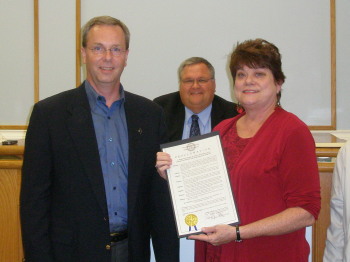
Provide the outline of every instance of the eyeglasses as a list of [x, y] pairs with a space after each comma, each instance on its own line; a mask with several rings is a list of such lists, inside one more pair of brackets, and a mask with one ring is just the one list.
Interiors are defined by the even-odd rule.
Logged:
[[126, 50], [123, 50], [117, 47], [112, 48], [108, 49], [105, 48], [101, 46], [96, 46], [92, 48], [88, 48], [92, 51], [93, 54], [98, 55], [103, 55], [108, 51], [110, 51], [111, 55], [114, 56], [119, 56], [126, 52]]
[[213, 80], [213, 78], [205, 79], [201, 78], [199, 79], [189, 79], [181, 80], [182, 84], [187, 87], [191, 87], [193, 86], [196, 81], [200, 87], [201, 85], [201, 87], [208, 83], [209, 81]]

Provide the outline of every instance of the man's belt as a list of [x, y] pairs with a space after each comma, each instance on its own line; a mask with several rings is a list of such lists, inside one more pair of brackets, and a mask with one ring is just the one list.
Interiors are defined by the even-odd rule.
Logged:
[[123, 231], [110, 233], [110, 242], [113, 243], [121, 241], [127, 238], [128, 237], [128, 233], [127, 230], [125, 230]]

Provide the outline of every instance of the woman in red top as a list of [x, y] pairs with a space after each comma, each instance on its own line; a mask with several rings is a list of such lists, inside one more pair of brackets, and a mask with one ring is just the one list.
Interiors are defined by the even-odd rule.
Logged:
[[[306, 125], [294, 115], [282, 109], [280, 105], [281, 89], [285, 79], [281, 66], [281, 58], [278, 48], [274, 45], [262, 39], [246, 41], [237, 45], [231, 57], [230, 68], [234, 81], [234, 92], [242, 110], [241, 114], [222, 122], [213, 129], [220, 132], [232, 186], [241, 222], [240, 227], [234, 227], [227, 225], [219, 225], [201, 229], [205, 234], [189, 236], [196, 241], [195, 262], [201, 262], [213, 261], [218, 262], [256, 262], [275, 261], [294, 262], [307, 261], [310, 249], [305, 237], [305, 227], [313, 224], [317, 218], [320, 208], [320, 188], [314, 141]], [[164, 172], [171, 164], [170, 156], [160, 152], [157, 157], [157, 166], [160, 174], [164, 176]]]

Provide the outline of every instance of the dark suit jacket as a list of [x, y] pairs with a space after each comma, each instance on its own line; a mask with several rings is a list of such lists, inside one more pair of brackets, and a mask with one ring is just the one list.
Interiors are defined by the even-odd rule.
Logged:
[[[175, 92], [155, 98], [154, 101], [162, 107], [165, 111], [168, 137], [170, 141], [182, 140], [183, 129], [185, 117], [185, 109], [180, 97], [180, 92]], [[225, 119], [234, 117], [238, 114], [236, 110], [236, 104], [228, 101], [216, 95], [215, 95], [212, 103], [211, 120], [212, 128], [216, 126], [220, 122]]]
[[[84, 84], [78, 88], [64, 92], [39, 102], [34, 106], [26, 136], [20, 203], [22, 230], [26, 261], [96, 262], [101, 261], [110, 262], [109, 239], [109, 223], [104, 184], [97, 142]], [[140, 96], [125, 92], [125, 108], [128, 130], [129, 157], [128, 184], [128, 215], [129, 261], [150, 261], [150, 232], [152, 235], [154, 248], [157, 261], [178, 261], [178, 241], [166, 182], [158, 175], [154, 167], [156, 153], [166, 138], [164, 116], [160, 107], [154, 103]]]

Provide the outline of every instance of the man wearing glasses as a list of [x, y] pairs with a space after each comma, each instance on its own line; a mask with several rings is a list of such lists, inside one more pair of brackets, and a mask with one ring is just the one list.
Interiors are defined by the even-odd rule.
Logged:
[[178, 69], [179, 91], [161, 96], [154, 99], [154, 102], [162, 106], [165, 112], [168, 134], [170, 141], [174, 141], [188, 138], [195, 134], [191, 131], [192, 121], [198, 121], [199, 131], [194, 135], [204, 134], [208, 133], [220, 122], [225, 119], [233, 117], [237, 115], [236, 108], [236, 104], [225, 100], [215, 94], [216, 89], [215, 80], [215, 71], [212, 65], [206, 59], [199, 57], [191, 57], [182, 62]]
[[[165, 112], [169, 142], [188, 138], [192, 136], [209, 133], [218, 123], [225, 119], [234, 117], [237, 113], [236, 108], [236, 104], [225, 100], [215, 94], [216, 87], [215, 82], [215, 71], [212, 65], [206, 59], [199, 57], [191, 57], [182, 62], [178, 69], [179, 91], [161, 96], [154, 99], [154, 102], [162, 106]], [[193, 247], [193, 241], [188, 241], [182, 238], [180, 242], [182, 252], [181, 261], [189, 257], [194, 256]]]
[[119, 262], [150, 261], [150, 238], [151, 236], [157, 261], [170, 262], [178, 262], [178, 241], [166, 182], [156, 172], [154, 166], [156, 153], [161, 143], [165, 142], [166, 133], [162, 110], [152, 102], [144, 98], [125, 91], [119, 79], [127, 63], [130, 34], [128, 28], [120, 21], [111, 17], [104, 16], [91, 19], [82, 29], [82, 55], [87, 71], [87, 78], [81, 86], [40, 101], [34, 106], [26, 136], [20, 203], [23, 241], [26, 261], [65, 262], [90, 261]]

